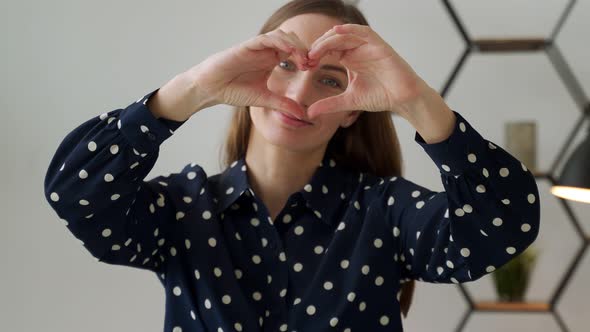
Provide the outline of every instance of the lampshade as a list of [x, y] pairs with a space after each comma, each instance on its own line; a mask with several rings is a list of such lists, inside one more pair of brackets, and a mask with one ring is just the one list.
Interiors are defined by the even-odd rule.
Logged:
[[557, 184], [551, 188], [551, 193], [556, 196], [575, 201], [590, 203], [590, 131], [585, 139], [573, 152], [565, 165]]

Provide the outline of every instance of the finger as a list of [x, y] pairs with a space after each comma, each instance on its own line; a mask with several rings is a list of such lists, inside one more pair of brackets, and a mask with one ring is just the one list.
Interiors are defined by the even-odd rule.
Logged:
[[333, 27], [333, 28], [327, 31], [321, 36], [314, 41], [310, 47], [310, 50], [314, 48], [318, 43], [333, 35], [337, 34], [336, 30], [334, 28], [336, 27]]
[[289, 42], [297, 47], [296, 58], [298, 61], [300, 71], [301, 70], [307, 70], [308, 54], [308, 50], [302, 41], [298, 37], [294, 32], [287, 33], [281, 30], [280, 29], [281, 37], [287, 39]]
[[308, 107], [307, 113], [309, 118], [312, 119], [319, 115], [343, 111], [349, 111], [358, 110], [353, 103], [349, 93], [344, 92], [342, 94], [334, 96], [319, 100], [314, 103]]
[[309, 55], [310, 60], [312, 61], [321, 59], [327, 52], [332, 51], [344, 51], [354, 49], [368, 42], [363, 39], [351, 34], [337, 34], [331, 36], [317, 44], [314, 48], [310, 50]]
[[243, 46], [250, 50], [257, 51], [264, 50], [269, 48], [278, 50], [278, 51], [282, 52], [281, 58], [286, 55], [293, 53], [295, 46], [288, 43], [284, 40], [267, 34], [263, 34], [244, 42]]
[[372, 30], [369, 26], [365, 25], [353, 24], [345, 24], [341, 25], [335, 26], [335, 29], [336, 33], [348, 33], [353, 34], [361, 38], [365, 38], [369, 37], [372, 31]]
[[292, 114], [296, 114], [299, 119], [305, 118], [305, 111], [300, 104], [289, 98], [275, 94], [269, 90], [268, 90], [261, 94], [259, 99], [252, 106], [267, 107], [272, 109], [284, 111]]

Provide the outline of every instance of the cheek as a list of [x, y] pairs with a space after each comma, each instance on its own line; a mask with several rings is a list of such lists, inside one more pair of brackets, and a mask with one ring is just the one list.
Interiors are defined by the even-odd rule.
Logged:
[[280, 94], [284, 91], [285, 91], [286, 85], [288, 83], [286, 78], [285, 77], [281, 77], [280, 73], [278, 73], [276, 69], [271, 72], [271, 73], [267, 81], [267, 88], [271, 91], [275, 93]]

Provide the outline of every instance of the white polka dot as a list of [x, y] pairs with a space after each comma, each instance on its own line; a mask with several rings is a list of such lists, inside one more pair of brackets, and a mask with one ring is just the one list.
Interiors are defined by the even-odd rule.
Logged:
[[253, 255], [252, 258], [253, 263], [258, 264], [262, 263], [261, 262], [261, 257], [258, 255]]
[[55, 202], [59, 201], [59, 196], [56, 192], [52, 192], [50, 195], [51, 200]]
[[88, 174], [86, 170], [82, 169], [79, 173], [78, 175], [80, 179], [86, 179], [88, 176]]
[[479, 184], [476, 188], [476, 191], [479, 193], [485, 193], [486, 191], [486, 190], [485, 186], [480, 184], [480, 186]]
[[420, 209], [424, 206], [425, 202], [424, 201], [420, 201], [416, 203], [416, 208], [419, 209]]
[[469, 257], [470, 255], [470, 249], [466, 248], [462, 248], [460, 251], [461, 255], [464, 257]]
[[347, 269], [349, 266], [349, 261], [345, 259], [346, 260], [342, 260], [340, 263], [341, 268], [343, 269]]
[[487, 272], [489, 273], [494, 271], [495, 269], [495, 267], [490, 265], [491, 266], [486, 267], [486, 272]]
[[334, 317], [330, 319], [329, 323], [331, 327], [335, 327], [338, 323], [338, 318]]
[[314, 248], [314, 252], [317, 254], [322, 254], [324, 250], [325, 249], [321, 246], [317, 246]]
[[367, 265], [365, 265], [361, 268], [361, 272], [366, 275], [369, 273], [370, 269], [371, 268]]
[[114, 176], [113, 178], [112, 174], [108, 173], [106, 175], [105, 173], [104, 180], [106, 182], [112, 182], [114, 180]]
[[509, 170], [506, 168], [501, 168], [499, 171], [500, 176], [505, 177], [507, 177], [509, 174]]
[[324, 185], [322, 185], [322, 192], [325, 194], [329, 193], [328, 192], [328, 188]]
[[108, 228], [104, 229], [102, 232], [102, 236], [105, 237], [109, 237], [112, 233], [110, 229]]
[[380, 320], [380, 324], [384, 326], [388, 325], [389, 324], [389, 320], [388, 316], [384, 316], [386, 315], [382, 316], [381, 316]]
[[472, 213], [473, 211], [473, 209], [471, 205], [467, 204], [465, 204], [462, 209], [467, 213]]
[[142, 126], [141, 124], [140, 129], [143, 133], [145, 133], [149, 131], [149, 128], [147, 126], [143, 125]]
[[333, 283], [329, 281], [326, 281], [323, 286], [324, 286], [324, 289], [329, 290], [331, 290], [333, 287]]
[[307, 184], [304, 186], [304, 190], [308, 192], [311, 192], [312, 190], [312, 186], [309, 184]]
[[475, 154], [472, 153], [468, 155], [468, 159], [471, 163], [475, 163], [477, 159]]
[[494, 226], [501, 226], [503, 224], [503, 220], [502, 219], [497, 217], [498, 218], [494, 218], [492, 222]]
[[234, 189], [233, 187], [229, 187], [226, 191], [227, 196], [228, 195], [232, 193], [233, 193]]
[[400, 234], [400, 230], [396, 225], [393, 229], [393, 233], [394, 237], [398, 237]]
[[447, 267], [451, 268], [452, 270], [454, 267], [454, 265], [452, 261], [448, 260], [446, 262]]
[[358, 201], [355, 201], [354, 203], [354, 207], [358, 210], [360, 210], [360, 205]]
[[339, 231], [341, 231], [345, 229], [346, 225], [344, 222], [340, 222], [337, 229]]
[[114, 144], [110, 146], [110, 150], [111, 154], [117, 154], [119, 152], [119, 148], [118, 145]]
[[231, 297], [228, 295], [224, 295], [222, 298], [222, 302], [225, 304], [230, 304], [231, 302]]
[[208, 241], [209, 246], [214, 247], [216, 247], [217, 242], [215, 238], [211, 237], [213, 238], [209, 238]]
[[211, 303], [209, 299], [206, 299], [204, 302], [205, 306], [207, 309], [211, 309]]
[[459, 127], [462, 132], [465, 132], [466, 130], [466, 125], [462, 122], [460, 122]]
[[446, 172], [450, 172], [450, 167], [448, 165], [444, 164], [443, 163], [441, 167], [444, 169], [442, 170], [445, 170]]
[[182, 328], [177, 326], [173, 328], [172, 332], [182, 332]]
[[175, 286], [173, 289], [173, 291], [174, 295], [179, 296], [180, 296], [182, 292], [181, 293], [181, 288], [179, 286]]
[[464, 212], [461, 208], [457, 208], [455, 211], [455, 215], [460, 216], [458, 217], [464, 216], [465, 212], [465, 210]]
[[116, 200], [120, 198], [120, 195], [118, 194], [114, 194], [111, 196], [111, 200], [115, 201]]
[[387, 205], [389, 206], [393, 205], [395, 201], [394, 197], [390, 196], [388, 200]]
[[536, 200], [536, 198], [534, 194], [529, 194], [527, 197], [528, 202], [531, 204], [533, 204]]
[[97, 147], [97, 145], [94, 141], [90, 141], [87, 146], [89, 151], [95, 151]]
[[86, 200], [83, 199], [79, 201], [79, 204], [85, 206], [89, 205], [89, 202]]
[[252, 296], [254, 300], [258, 301], [262, 299], [261, 298], [262, 296], [260, 292], [254, 292]]
[[255, 227], [259, 226], [260, 224], [260, 220], [257, 218], [252, 218], [250, 221], [251, 225]]
[[359, 311], [364, 311], [366, 308], [366, 304], [364, 301], [360, 303], [359, 306]]
[[185, 215], [185, 213], [181, 211], [178, 211], [176, 214], [176, 220], [178, 220], [182, 219]]
[[531, 225], [527, 223], [525, 223], [521, 225], [521, 229], [523, 232], [527, 232], [531, 230]]
[[349, 302], [353, 302], [356, 296], [357, 295], [353, 292], [351, 292], [347, 295], [347, 299]]
[[207, 220], [211, 218], [211, 212], [207, 210], [205, 211], [204, 211], [202, 215], [203, 219]]
[[482, 173], [487, 179], [489, 177], [489, 173], [487, 169], [485, 168], [483, 168]]
[[377, 248], [381, 248], [383, 244], [383, 241], [381, 239], [377, 238], [374, 241], [374, 246]]
[[300, 263], [295, 263], [293, 267], [294, 271], [299, 272], [303, 269], [303, 265]]
[[292, 216], [289, 214], [285, 214], [282, 219], [283, 223], [287, 224], [292, 221]]
[[314, 315], [316, 311], [316, 310], [315, 306], [311, 305], [309, 305], [306, 309], [307, 314], [310, 315]]
[[297, 226], [294, 231], [296, 235], [300, 235], [304, 232], [304, 228], [301, 226]]
[[514, 247], [507, 247], [506, 250], [507, 253], [512, 255], [513, 254], [517, 251], [516, 250]]
[[384, 278], [380, 276], [378, 276], [375, 280], [375, 284], [376, 286], [380, 286], [383, 285], [384, 281]]

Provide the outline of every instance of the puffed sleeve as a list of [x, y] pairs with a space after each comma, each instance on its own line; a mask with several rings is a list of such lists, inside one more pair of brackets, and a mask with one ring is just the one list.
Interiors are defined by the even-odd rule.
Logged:
[[415, 140], [431, 158], [439, 169], [445, 192], [435, 192], [401, 177], [390, 177], [382, 197], [385, 218], [398, 246], [393, 259], [399, 264], [403, 278], [435, 283], [462, 283], [476, 280], [500, 267], [521, 253], [534, 242], [539, 232], [540, 220], [540, 208], [538, 188], [534, 176], [525, 165], [499, 146], [485, 139], [457, 112], [453, 111], [456, 117], [454, 129], [446, 140], [428, 145], [416, 131]]
[[123, 109], [117, 109], [92, 118], [77, 127], [65, 137], [58, 147], [48, 167], [44, 181], [44, 190], [47, 201], [70, 231], [98, 261], [111, 264], [124, 265], [158, 272], [163, 266], [166, 259], [164, 247], [170, 243], [170, 221], [178, 218], [178, 199], [174, 194], [181, 181], [201, 181], [204, 174], [198, 165], [186, 165], [182, 172], [164, 176], [158, 176], [146, 182], [144, 178], [152, 169], [158, 157], [160, 145], [174, 133], [185, 121], [179, 122], [162, 118], [156, 118], [146, 106], [147, 100], [156, 93], [156, 89]]

